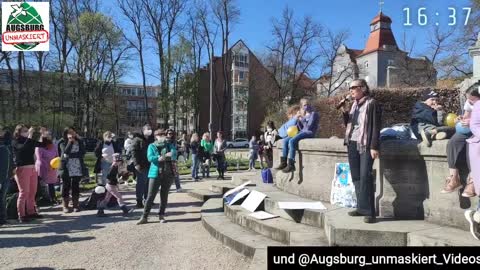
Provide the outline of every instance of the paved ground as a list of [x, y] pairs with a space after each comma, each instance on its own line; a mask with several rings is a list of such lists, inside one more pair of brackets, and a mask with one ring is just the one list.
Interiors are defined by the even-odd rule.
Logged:
[[[192, 198], [186, 193], [177, 193], [172, 189], [169, 199], [169, 207], [167, 211], [167, 223], [160, 224], [157, 217], [158, 205], [148, 224], [139, 226], [134, 224], [143, 211], [137, 209], [128, 217], [122, 217], [119, 209], [107, 210], [108, 218], [97, 218], [94, 211], [86, 211], [64, 215], [59, 207], [43, 208], [42, 213], [47, 218], [28, 225], [14, 224], [0, 227], [0, 269], [163, 269], [247, 269], [251, 261], [223, 245], [208, 234], [201, 224], [200, 215], [201, 202]], [[183, 189], [208, 186], [207, 182], [193, 183], [185, 178], [183, 182]], [[128, 203], [134, 203], [133, 189], [124, 189]]]

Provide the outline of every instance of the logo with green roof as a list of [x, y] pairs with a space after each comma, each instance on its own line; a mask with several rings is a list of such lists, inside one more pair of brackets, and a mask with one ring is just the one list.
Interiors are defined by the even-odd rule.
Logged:
[[48, 30], [48, 9], [49, 11], [48, 2], [38, 2], [34, 3], [22, 2], [2, 2], [2, 9], [4, 13], [2, 15], [2, 50], [27, 51], [48, 51], [48, 44], [50, 37]]

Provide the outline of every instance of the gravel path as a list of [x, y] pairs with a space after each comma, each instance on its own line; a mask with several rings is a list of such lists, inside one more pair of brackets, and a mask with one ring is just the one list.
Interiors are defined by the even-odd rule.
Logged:
[[[14, 224], [0, 227], [0, 269], [130, 269], [234, 269], [238, 270], [247, 269], [250, 264], [250, 260], [223, 245], [208, 234], [201, 224], [200, 215], [201, 202], [192, 198], [186, 193], [177, 193], [172, 189], [167, 210], [167, 223], [159, 223], [157, 215], [158, 205], [154, 205], [154, 210], [147, 224], [139, 226], [135, 224], [142, 211], [138, 208], [128, 217], [122, 217], [119, 209], [107, 210], [108, 218], [95, 217], [96, 211], [86, 211], [64, 215], [59, 207], [41, 208], [45, 219], [28, 225]], [[207, 185], [209, 182], [193, 183], [188, 180], [182, 180], [184, 190]], [[123, 187], [125, 197], [130, 204], [134, 203], [134, 193], [132, 188]]]

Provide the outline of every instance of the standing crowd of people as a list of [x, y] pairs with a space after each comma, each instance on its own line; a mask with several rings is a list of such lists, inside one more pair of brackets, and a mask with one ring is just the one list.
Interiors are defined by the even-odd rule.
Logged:
[[[133, 176], [136, 194], [136, 208], [143, 208], [143, 215], [138, 225], [146, 222], [156, 195], [160, 191], [161, 200], [159, 215], [161, 222], [165, 221], [165, 213], [170, 187], [175, 182], [177, 192], [182, 192], [178, 162], [187, 162], [192, 154], [191, 174], [193, 181], [200, 181], [199, 172], [201, 168], [204, 179], [210, 177], [210, 168], [215, 162], [218, 173], [218, 179], [225, 179], [226, 163], [225, 153], [227, 146], [222, 132], [218, 131], [216, 140], [212, 142], [209, 133], [204, 133], [201, 141], [198, 134], [192, 134], [190, 141], [185, 133], [177, 140], [175, 132], [171, 129], [158, 129], [154, 131], [150, 125], [146, 125], [137, 132], [129, 132], [123, 146], [118, 144], [113, 133], [109, 131], [104, 132], [94, 150], [96, 161], [92, 172], [102, 175], [96, 180], [98, 186], [104, 189], [104, 196], [96, 201], [97, 216], [102, 217], [106, 216], [105, 211], [113, 196], [125, 215], [132, 211], [125, 202], [118, 186], [121, 182], [128, 180], [128, 176]], [[64, 214], [81, 211], [80, 196], [80, 184], [84, 178], [90, 179], [89, 170], [85, 163], [86, 147], [84, 139], [79, 136], [73, 127], [65, 128], [60, 140], [54, 140], [52, 132], [45, 127], [35, 128], [19, 124], [11, 134], [6, 127], [0, 126], [0, 225], [7, 223], [7, 193], [18, 194], [16, 201], [17, 217], [19, 222], [23, 223], [42, 218], [37, 205], [39, 189], [46, 190], [42, 196], [48, 198], [51, 204], [58, 204], [56, 193], [56, 186], [61, 186], [61, 203]], [[54, 165], [56, 158], [59, 164]]]

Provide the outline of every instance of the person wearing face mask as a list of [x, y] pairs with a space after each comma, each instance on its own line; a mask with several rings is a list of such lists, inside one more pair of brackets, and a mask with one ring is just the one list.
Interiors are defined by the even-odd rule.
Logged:
[[344, 143], [347, 147], [349, 164], [353, 183], [355, 187], [357, 202], [357, 209], [348, 213], [351, 216], [364, 216], [364, 223], [372, 223], [376, 222], [376, 214], [374, 201], [375, 197], [374, 182], [375, 180], [372, 173], [374, 160], [379, 157], [381, 120], [382, 111], [380, 105], [370, 95], [370, 91], [367, 82], [362, 79], [353, 80], [350, 86], [350, 94], [353, 100], [352, 108], [348, 110], [342, 105], [343, 119], [346, 126], [345, 140]]
[[173, 135], [173, 131], [168, 139], [166, 136], [166, 132], [162, 129], [155, 130], [155, 142], [149, 145], [147, 154], [148, 160], [151, 164], [148, 175], [149, 178], [148, 183], [149, 183], [148, 194], [144, 209], [143, 215], [137, 223], [139, 225], [147, 223], [149, 214], [158, 190], [160, 189], [160, 201], [159, 218], [161, 223], [165, 223], [165, 212], [168, 201], [168, 196], [170, 188], [175, 178], [175, 170], [173, 162], [177, 160], [176, 142], [172, 141]]
[[40, 142], [33, 140], [35, 130], [32, 126], [29, 130], [25, 125], [17, 125], [15, 129], [14, 136], [12, 143], [12, 147], [14, 152], [14, 157], [16, 169], [15, 179], [19, 189], [19, 195], [17, 203], [17, 209], [20, 223], [28, 222], [32, 219], [37, 218], [41, 218], [42, 216], [38, 214], [38, 210], [36, 206], [35, 196], [38, 186], [38, 176], [35, 170], [35, 163], [34, 156], [36, 147], [44, 147]]
[[298, 146], [298, 142], [303, 139], [309, 138], [313, 138], [315, 135], [319, 126], [319, 116], [318, 112], [314, 111], [313, 106], [311, 106], [308, 99], [302, 98], [300, 101], [301, 114], [297, 123], [299, 130], [298, 134], [292, 138], [288, 137], [283, 140], [282, 163], [288, 158], [288, 162], [286, 167], [282, 171], [285, 173], [289, 173], [295, 171], [295, 151]]
[[48, 195], [51, 203], [54, 204], [56, 203], [55, 190], [55, 185], [58, 181], [57, 175], [57, 171], [51, 168], [50, 163], [52, 159], [58, 157], [58, 152], [55, 146], [52, 141], [52, 137], [50, 131], [47, 130], [43, 132], [42, 141], [45, 145], [45, 147], [36, 147], [35, 152], [36, 161], [35, 164], [35, 168], [39, 177], [40, 182], [46, 184], [48, 187]]
[[266, 130], [264, 134], [265, 142], [264, 150], [265, 158], [267, 165], [268, 169], [273, 167], [273, 147], [275, 142], [278, 135], [278, 131], [276, 130], [275, 125], [273, 121], [268, 121]]
[[79, 185], [85, 168], [84, 158], [86, 151], [84, 142], [77, 134], [73, 127], [68, 127], [64, 129], [63, 136], [58, 145], [58, 151], [62, 160], [61, 165], [58, 171], [58, 175], [62, 178], [62, 204], [64, 213], [69, 213], [72, 211], [69, 207], [70, 191], [71, 190], [73, 209], [74, 212], [80, 212], [79, 199], [80, 193], [80, 189]]
[[135, 168], [136, 182], [136, 202], [137, 200], [136, 208], [144, 208], [144, 202], [147, 198], [148, 182], [148, 175], [150, 164], [147, 158], [147, 150], [149, 145], [154, 142], [154, 136], [152, 136], [152, 129], [150, 125], [145, 125], [142, 129], [142, 133], [134, 133], [134, 136], [131, 149], [131, 162]]
[[102, 175], [101, 180], [101, 185], [106, 185], [108, 173], [113, 163], [114, 159], [114, 153], [120, 153], [120, 150], [117, 145], [113, 140], [112, 132], [106, 131], [103, 135], [103, 141], [100, 141], [97, 145], [95, 152], [97, 159], [95, 166], [95, 172], [101, 171]]
[[6, 196], [8, 188], [9, 179], [12, 175], [12, 170], [13, 162], [11, 150], [9, 148], [6, 144], [5, 140], [5, 136], [6, 132], [4, 127], [0, 126], [0, 226], [1, 226], [7, 223], [6, 204]]

